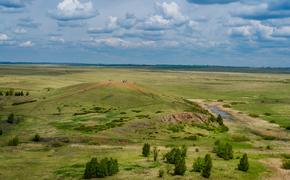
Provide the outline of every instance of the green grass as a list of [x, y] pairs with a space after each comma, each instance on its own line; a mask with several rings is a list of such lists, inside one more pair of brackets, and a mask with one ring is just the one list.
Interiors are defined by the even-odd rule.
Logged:
[[[191, 112], [203, 114], [208, 114], [205, 110], [184, 99], [202, 99], [210, 101], [223, 100], [227, 107], [236, 109], [250, 115], [276, 123], [283, 127], [290, 127], [290, 85], [289, 81], [290, 75], [276, 74], [259, 74], [161, 71], [155, 71], [136, 69], [118, 69], [54, 66], [55, 67], [1, 66], [0, 90], [12, 88], [31, 92], [29, 98], [17, 97], [0, 97], [0, 126], [4, 128], [4, 133], [0, 138], [0, 179], [16, 179], [20, 177], [29, 177], [29, 179], [81, 179], [85, 163], [93, 157], [109, 157], [118, 158], [121, 172], [117, 176], [121, 179], [157, 179], [159, 168], [166, 169], [173, 167], [168, 167], [161, 160], [157, 163], [153, 162], [151, 157], [147, 159], [140, 156], [143, 142], [148, 142], [153, 146], [161, 147], [159, 158], [169, 150], [167, 147], [186, 145], [190, 148], [186, 162], [189, 171], [196, 157], [211, 153], [214, 142], [219, 139], [231, 143], [235, 153], [235, 157], [240, 157], [243, 151], [249, 151], [250, 167], [249, 172], [245, 173], [236, 170], [239, 159], [225, 161], [213, 155], [213, 171], [210, 179], [260, 179], [268, 169], [258, 161], [263, 158], [272, 157], [276, 149], [284, 146], [283, 142], [267, 137], [260, 138], [245, 129], [229, 124], [230, 132], [220, 132], [214, 128], [203, 124], [166, 124], [159, 121], [164, 116], [180, 112]], [[5, 124], [6, 116], [11, 113], [23, 116], [23, 120], [17, 124], [9, 125]], [[20, 145], [16, 147], [6, 147], [7, 142], [14, 136], [19, 136]], [[185, 177], [195, 179], [202, 179], [199, 173], [187, 171]], [[33, 134], [38, 134], [46, 140], [38, 143], [30, 142]], [[36, 102], [21, 104], [15, 106], [11, 104], [32, 99]], [[273, 149], [260, 151], [259, 147], [265, 147], [270, 144]], [[165, 179], [175, 179], [176, 177], [166, 174]], [[61, 139], [69, 139], [69, 142], [62, 142]], [[200, 152], [194, 152], [197, 147]], [[128, 80], [127, 84], [121, 81]], [[262, 152], [261, 156], [256, 155]]]

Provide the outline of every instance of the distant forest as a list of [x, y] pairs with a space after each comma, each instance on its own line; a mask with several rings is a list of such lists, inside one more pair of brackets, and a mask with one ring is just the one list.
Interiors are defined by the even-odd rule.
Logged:
[[252, 73], [269, 73], [286, 74], [290, 74], [290, 67], [245, 67], [223, 66], [201, 65], [163, 65], [159, 64], [155, 65], [137, 64], [96, 64], [74, 63], [43, 63], [23, 62], [0, 62], [0, 65], [53, 65], [74, 66], [81, 66], [98, 67], [111, 68], [109, 67], [116, 68], [134, 68], [138, 69], [157, 70], [164, 70], [185, 71], [195, 71], [216, 72], [231, 72]]

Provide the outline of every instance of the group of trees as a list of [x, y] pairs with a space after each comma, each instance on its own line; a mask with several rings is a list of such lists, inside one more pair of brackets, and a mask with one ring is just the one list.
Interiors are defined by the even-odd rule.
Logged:
[[182, 148], [172, 148], [171, 151], [167, 152], [164, 156], [164, 160], [165, 159], [167, 163], [172, 164], [174, 164], [175, 168], [174, 169], [174, 175], [184, 175], [184, 174], [186, 171], [186, 164], [185, 159], [187, 155], [187, 147], [185, 146], [180, 147]]
[[[168, 152], [163, 157], [166, 163], [173, 164], [174, 166], [174, 175], [184, 175], [186, 171], [186, 164], [185, 159], [187, 155], [187, 148], [186, 146], [182, 146], [181, 148], [174, 147]], [[212, 159], [210, 154], [206, 154], [204, 158], [200, 157], [199, 157], [193, 162], [192, 171], [196, 172], [200, 172], [203, 177], [208, 178], [211, 176], [211, 172], [213, 164]], [[228, 143], [224, 143], [219, 140], [215, 142], [214, 152], [218, 155], [216, 156], [223, 158], [224, 160], [228, 160], [233, 159], [233, 153], [232, 146]], [[243, 154], [243, 155], [237, 167], [237, 169], [244, 172], [248, 171], [249, 167], [248, 157], [247, 154]], [[149, 157], [150, 153], [150, 144], [146, 143], [143, 146], [142, 153], [144, 157]], [[158, 156], [158, 152], [159, 152], [156, 147], [155, 147], [153, 151], [154, 157], [153, 155], [154, 161], [156, 161]], [[159, 177], [163, 177], [164, 175], [164, 170], [161, 169], [159, 172]]]
[[92, 158], [86, 165], [84, 176], [85, 179], [98, 178], [103, 178], [107, 176], [111, 176], [118, 173], [119, 171], [119, 165], [117, 160], [115, 159], [109, 158], [105, 158], [99, 161], [98, 162], [97, 158]]
[[224, 160], [228, 160], [233, 159], [233, 154], [232, 145], [228, 143], [224, 143], [218, 140], [215, 143], [215, 148], [214, 146], [213, 152], [215, 152], [219, 158], [220, 157], [224, 159]]
[[211, 174], [212, 164], [212, 159], [210, 155], [211, 154], [205, 154], [207, 155], [203, 158], [199, 157], [194, 161], [192, 170], [195, 172], [200, 172], [203, 177], [208, 178], [209, 178]]
[[0, 96], [29, 96], [29, 93], [28, 90], [25, 94], [23, 91], [15, 91], [12, 89], [5, 91], [0, 91]]

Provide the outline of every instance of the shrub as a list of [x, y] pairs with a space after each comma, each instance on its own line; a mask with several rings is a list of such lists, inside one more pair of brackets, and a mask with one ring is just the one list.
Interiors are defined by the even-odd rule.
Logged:
[[13, 124], [14, 122], [14, 120], [15, 118], [13, 113], [9, 114], [9, 115], [7, 119], [7, 123]]
[[150, 144], [148, 143], [146, 143], [143, 145], [142, 154], [144, 157], [148, 157], [150, 154]]
[[172, 148], [171, 151], [167, 152], [164, 156], [164, 159], [165, 157], [167, 163], [172, 164], [176, 164], [179, 157], [178, 158], [179, 154], [182, 158], [185, 158], [186, 157], [187, 149], [184, 145], [181, 149], [179, 148]]
[[161, 169], [160, 168], [158, 177], [162, 178], [162, 176], [163, 178], [165, 173], [163, 169]]
[[96, 169], [98, 165], [98, 162], [96, 158], [92, 158], [91, 161], [86, 164], [84, 175], [84, 179], [86, 179], [95, 178], [96, 176]]
[[223, 125], [224, 125], [223, 119], [221, 115], [219, 114], [217, 118], [216, 117], [216, 122], [217, 120], [218, 124], [222, 126]]
[[185, 128], [184, 125], [180, 124], [176, 124], [178, 125], [171, 125], [168, 127], [168, 131], [169, 130], [175, 133], [180, 132], [182, 132], [184, 129]]
[[269, 113], [267, 113], [267, 112], [263, 114], [266, 116], [271, 116], [273, 114]]
[[212, 164], [212, 160], [210, 154], [207, 154], [204, 159], [204, 165], [202, 170], [201, 175], [206, 178], [209, 178], [211, 174]]
[[244, 171], [247, 172], [249, 168], [249, 166], [247, 154], [243, 154], [243, 156], [240, 160], [240, 162], [238, 166], [238, 168], [240, 171]]
[[107, 176], [111, 176], [119, 172], [118, 161], [114, 159], [110, 158], [112, 159], [105, 158], [98, 162], [97, 158], [92, 158], [91, 161], [86, 164], [85, 172], [84, 173], [84, 177], [85, 179], [96, 178], [103, 178]]
[[3, 135], [3, 131], [0, 127], [0, 136]]
[[196, 135], [190, 135], [192, 136], [184, 137], [185, 140], [190, 140], [194, 141], [198, 139], [198, 136]]
[[237, 134], [232, 136], [232, 140], [236, 142], [243, 142], [251, 140], [247, 137], [243, 135], [239, 135]]
[[289, 170], [290, 168], [290, 159], [284, 159], [282, 164], [282, 168], [285, 169]]
[[194, 162], [192, 167], [192, 171], [197, 172], [201, 172], [204, 166], [204, 159], [200, 157], [198, 157]]
[[182, 157], [186, 157], [187, 155], [187, 148], [184, 144], [181, 148], [181, 155]]
[[174, 175], [184, 175], [184, 174], [186, 170], [185, 157], [181, 155], [183, 154], [181, 153], [177, 153], [175, 157], [176, 161], [174, 171]]
[[180, 153], [180, 149], [178, 148], [172, 148], [171, 151], [166, 153], [164, 157], [165, 158], [167, 163], [171, 164], [175, 164], [176, 162], [176, 154]]
[[39, 134], [35, 134], [33, 138], [32, 137], [32, 141], [37, 142], [41, 141], [40, 140], [40, 135]]
[[224, 160], [228, 160], [233, 159], [233, 153], [232, 146], [228, 143], [223, 143], [219, 141], [217, 141], [216, 140], [215, 145], [213, 152], [215, 152], [219, 158], [220, 157], [224, 159]]
[[10, 141], [9, 139], [8, 146], [17, 146], [19, 144], [19, 140], [18, 137], [16, 137], [12, 138]]
[[159, 149], [158, 151], [157, 147], [154, 147], [153, 154], [154, 161], [156, 162], [158, 158], [158, 153]]
[[254, 118], [258, 118], [260, 116], [258, 114], [250, 113], [249, 116]]
[[286, 130], [290, 130], [290, 126], [288, 126], [287, 125]]

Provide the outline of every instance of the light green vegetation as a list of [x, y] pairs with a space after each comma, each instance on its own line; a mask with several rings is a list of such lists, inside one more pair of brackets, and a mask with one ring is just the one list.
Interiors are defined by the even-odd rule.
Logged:
[[[171, 149], [167, 147], [188, 145], [187, 170], [185, 177], [196, 179], [202, 179], [199, 173], [189, 171], [195, 159], [211, 152], [215, 141], [219, 139], [232, 144], [234, 152], [234, 160], [225, 161], [213, 154], [213, 166], [211, 179], [259, 179], [266, 173], [267, 169], [259, 160], [268, 157], [273, 157], [273, 151], [266, 152], [260, 155], [256, 151], [269, 145], [283, 148], [283, 144], [256, 139], [254, 135], [239, 127], [230, 124], [230, 132], [221, 132], [216, 122], [208, 122], [210, 115], [207, 111], [185, 99], [203, 99], [209, 101], [215, 101], [221, 99], [232, 108], [240, 110], [248, 114], [254, 114], [266, 120], [272, 121], [284, 127], [290, 126], [290, 75], [224, 73], [159, 71], [154, 70], [81, 67], [51, 66], [38, 66], [32, 67], [16, 66], [1, 66], [0, 71], [0, 89], [5, 90], [12, 88], [21, 91], [29, 91], [29, 96], [21, 97], [0, 97], [0, 115], [3, 134], [0, 138], [0, 179], [16, 179], [20, 177], [27, 177], [31, 179], [81, 179], [87, 162], [93, 157], [110, 157], [117, 158], [120, 164], [120, 172], [115, 176], [107, 179], [131, 179], [158, 178], [159, 169], [165, 169], [165, 179], [172, 179], [177, 178], [166, 173], [167, 169], [172, 170], [173, 166], [167, 165], [161, 159], [164, 154]], [[153, 161], [153, 153], [147, 158], [142, 157], [142, 146], [144, 142], [150, 143], [152, 147], [157, 146], [160, 150], [158, 163]], [[248, 151], [250, 168], [247, 173], [237, 171], [236, 168], [243, 151]], [[21, 117], [21, 121], [15, 124], [6, 124], [6, 118], [11, 113]], [[21, 145], [14, 147], [7, 146], [7, 142], [16, 135], [19, 139]], [[196, 120], [199, 115], [206, 123], [195, 121], [183, 121], [186, 115]], [[36, 133], [40, 135], [40, 142], [30, 141]], [[16, 102], [25, 102], [18, 105], [11, 105]]]

